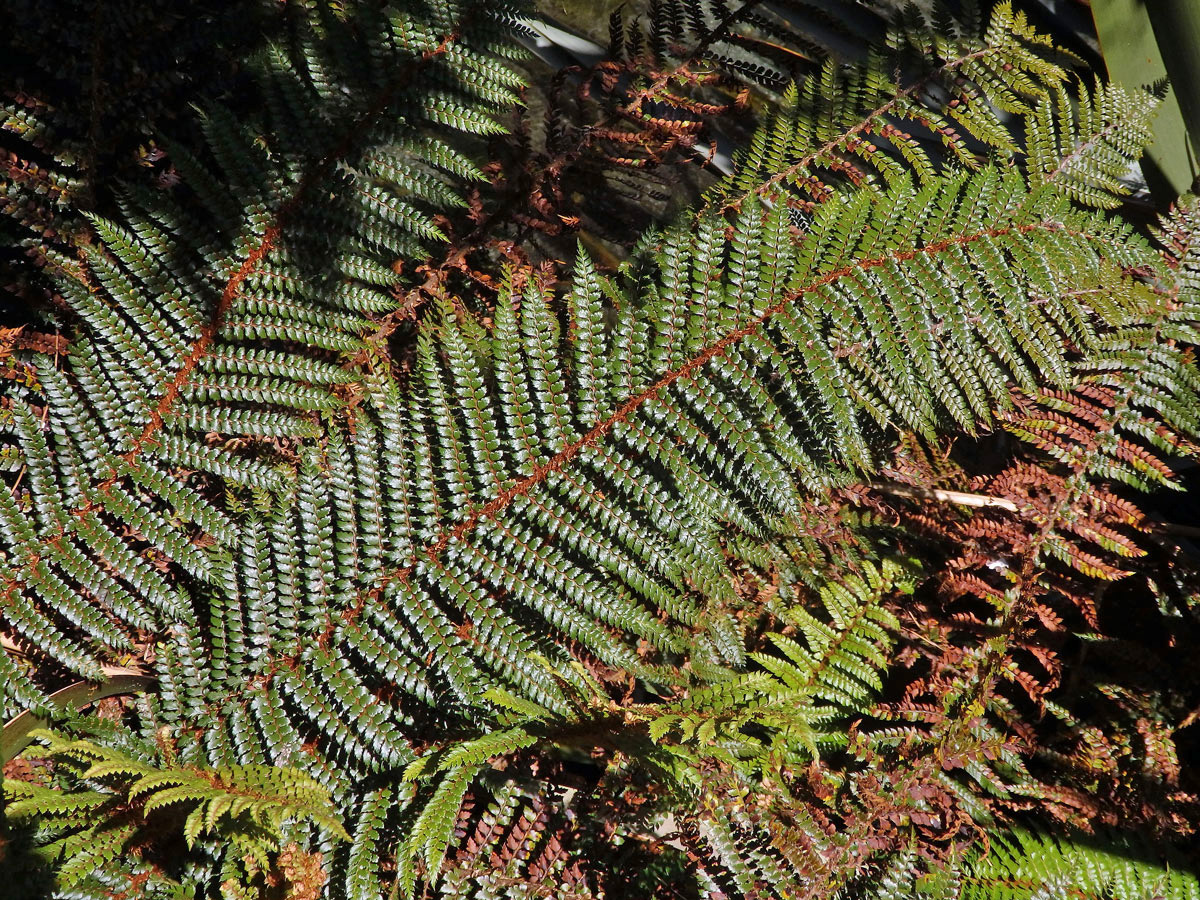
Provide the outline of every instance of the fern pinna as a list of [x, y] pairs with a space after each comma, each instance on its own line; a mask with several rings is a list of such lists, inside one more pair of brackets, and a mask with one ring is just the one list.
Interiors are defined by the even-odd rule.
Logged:
[[[10, 781], [5, 786], [10, 799], [5, 815], [18, 822], [36, 816], [54, 840], [37, 851], [47, 860], [68, 859], [56, 872], [56, 885], [63, 889], [104, 882], [104, 870], [126, 853], [129, 844], [150, 844], [155, 839], [138, 833], [161, 821], [165, 811], [195, 804], [182, 824], [182, 837], [189, 848], [204, 840], [215, 845], [221, 855], [220, 876], [222, 882], [246, 887], [242, 895], [223, 888], [231, 896], [257, 897], [259, 892], [249, 889], [264, 876], [290, 878], [285, 854], [303, 853], [296, 843], [279, 846], [290, 823], [311, 821], [321, 832], [346, 841], [349, 837], [330, 805], [329, 794], [316, 780], [292, 768], [266, 766], [230, 766], [208, 771], [156, 766], [143, 760], [149, 749], [132, 734], [108, 733], [135, 749], [136, 755], [83, 740], [66, 740], [47, 730], [33, 733], [44, 744], [47, 757], [68, 761], [63, 777], [75, 790], [63, 790], [24, 781]], [[181, 885], [162, 880], [160, 867], [143, 857], [130, 873], [158, 890], [181, 895]], [[129, 782], [118, 792], [112, 792], [111, 782]], [[80, 785], [102, 786], [106, 789], [80, 789]]]
[[[999, 834], [1048, 783], [1019, 739], [1005, 686], [1055, 560], [1092, 579], [1116, 575], [1084, 542], [1116, 554], [1132, 545], [1079, 517], [1114, 481], [1146, 489], [1173, 480], [1166, 458], [1194, 453], [1194, 202], [1181, 203], [1156, 243], [1126, 222], [1084, 207], [1117, 208], [1156, 95], [1077, 81], [1051, 45], [1005, 3], [984, 28], [945, 19], [906, 25], [856, 67], [825, 63], [789, 88], [699, 211], [644, 234], [619, 268], [603, 268], [581, 246], [570, 268], [493, 261], [495, 296], [430, 276], [465, 185], [483, 178], [475, 156], [522, 84], [510, 35], [523, 34], [519, 8], [448, 2], [289, 5], [275, 36], [246, 61], [249, 101], [204, 103], [193, 141], [165, 144], [171, 179], [128, 184], [71, 253], [46, 248], [69, 341], [58, 355], [5, 347], [5, 491], [0, 491], [4, 704], [56, 723], [38, 736], [51, 762], [26, 753], [5, 783], [15, 869], [50, 896], [214, 897], [546, 894], [566, 884], [574, 895], [975, 896], [998, 862], [969, 848], [979, 828]], [[1062, 492], [1027, 509], [1036, 527], [1006, 585], [980, 591], [997, 613], [897, 699], [893, 665], [920, 652], [901, 615], [937, 560], [913, 561], [930, 529], [896, 518], [869, 488], [895, 473], [893, 449], [1005, 431], [1038, 454]], [[75, 677], [95, 682], [130, 661], [155, 679], [155, 691], [96, 716], [55, 707], [50, 692]], [[1094, 856], [1075, 835], [1041, 843], [1012, 836], [1003, 866], [1073, 890], [1067, 859]], [[747, 6], [701, 22], [708, 47], [759, 23]], [[1067, 398], [1104, 398], [1086, 429], [1073, 426]], [[397, 331], [411, 290], [425, 291], [420, 324]], [[1195, 880], [1163, 877], [1171, 896], [1194, 896]]]

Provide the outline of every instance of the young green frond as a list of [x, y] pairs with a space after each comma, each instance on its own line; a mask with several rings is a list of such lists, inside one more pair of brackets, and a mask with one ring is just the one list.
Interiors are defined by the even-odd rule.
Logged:
[[33, 821], [56, 832], [59, 854], [58, 887], [86, 889], [99, 887], [107, 876], [119, 871], [122, 848], [131, 842], [162, 840], [163, 815], [176, 807], [186, 814], [179, 833], [189, 849], [201, 844], [217, 849], [216, 858], [235, 865], [248, 885], [257, 873], [270, 872], [287, 836], [310, 825], [333, 839], [350, 841], [328, 791], [315, 779], [294, 768], [255, 765], [206, 768], [160, 763], [143, 755], [137, 756], [87, 740], [74, 740], [44, 729], [31, 733], [44, 747], [39, 753], [56, 763], [56, 774], [67, 789], [6, 779], [4, 783], [6, 818], [15, 822]]

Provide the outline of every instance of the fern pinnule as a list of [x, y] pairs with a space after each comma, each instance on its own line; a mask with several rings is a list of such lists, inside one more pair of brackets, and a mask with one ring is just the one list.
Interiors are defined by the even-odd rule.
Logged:
[[1116, 85], [1107, 85], [1097, 81], [1090, 91], [1080, 83], [1073, 97], [1065, 87], [1055, 94], [1041, 99], [1034, 114], [1028, 118], [1028, 164], [1031, 180], [1054, 182], [1077, 201], [1089, 206], [1116, 208], [1131, 191], [1127, 184], [1131, 168], [1151, 138], [1150, 128], [1161, 98], [1161, 89], [1131, 91]]

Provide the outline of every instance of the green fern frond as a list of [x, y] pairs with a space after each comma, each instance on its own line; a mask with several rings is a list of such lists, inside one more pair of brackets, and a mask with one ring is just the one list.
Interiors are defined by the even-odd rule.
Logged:
[[[886, 665], [886, 652], [898, 623], [878, 600], [902, 585], [905, 573], [896, 563], [886, 559], [879, 569], [865, 562], [862, 577], [850, 576], [842, 583], [821, 589], [822, 619], [803, 607], [794, 607], [784, 618], [803, 638], [803, 643], [782, 634], [768, 634], [774, 649], [750, 654], [760, 669], [689, 692], [686, 699], [665, 705], [649, 724], [650, 739], [659, 742], [677, 730], [684, 744], [694, 740], [698, 747], [730, 741], [740, 744], [736, 752], [760, 760], [781, 752], [790, 756], [802, 748], [815, 757], [823, 749], [841, 746], [845, 735], [839, 728], [846, 717], [861, 713], [881, 686], [880, 672]], [[757, 740], [740, 733], [748, 725], [758, 725], [777, 732], [770, 742], [752, 750]]]
[[[405, 780], [435, 778], [437, 786], [415, 819], [400, 851], [400, 884], [405, 896], [413, 896], [419, 876], [416, 861], [424, 861], [424, 882], [436, 885], [462, 800], [490, 761], [511, 756], [537, 744], [569, 750], [590, 743], [619, 748], [632, 766], [646, 767], [669, 779], [680, 803], [675, 816], [685, 816], [694, 791], [704, 791], [705, 775], [714, 765], [726, 766], [749, 786], [770, 772], [803, 765], [824, 750], [844, 747], [846, 721], [865, 712], [880, 685], [880, 673], [896, 622], [880, 601], [895, 590], [910, 590], [911, 572], [890, 559], [877, 567], [866, 563], [863, 575], [822, 591], [821, 618], [797, 606], [785, 620], [800, 629], [804, 642], [776, 633], [767, 635], [772, 648], [751, 655], [758, 667], [745, 673], [726, 671], [720, 679], [694, 688], [682, 697], [662, 704], [615, 705], [594, 682], [574, 702], [577, 712], [566, 718], [497, 690], [488, 694], [493, 703], [527, 714], [524, 722], [454, 743], [417, 759], [405, 769]], [[728, 823], [709, 823], [719, 831]]]
[[[1171, 481], [1165, 457], [1200, 440], [1194, 369], [1197, 207], [1189, 200], [1163, 225], [1166, 257], [1128, 225], [1078, 205], [1112, 207], [1144, 138], [1151, 97], [1100, 86], [1069, 98], [1063, 59], [1006, 3], [986, 27], [912, 28], [858, 66], [826, 65], [791, 90], [700, 214], [645, 237], [622, 267], [607, 273], [582, 250], [561, 293], [545, 273], [517, 264], [495, 281], [495, 298], [433, 297], [402, 361], [388, 347], [414, 272], [451, 231], [440, 214], [465, 204], [463, 184], [485, 175], [458, 147], [499, 131], [496, 115], [520, 85], [501, 43], [516, 26], [507, 6], [446, 3], [288, 6], [287, 34], [248, 66], [262, 116], [207, 106], [196, 145], [169, 149], [184, 189], [124, 188], [117, 215], [91, 218], [97, 241], [54, 259], [74, 332], [65, 355], [18, 355], [0, 408], [0, 628], [44, 662], [96, 681], [116, 655], [152, 648], [158, 696], [122, 713], [172, 752], [115, 726], [81, 741], [43, 735], [71, 788], [12, 785], [14, 815], [36, 818], [65, 890], [105, 891], [145, 821], [186, 806], [177, 887], [251, 898], [295, 840], [330, 856], [329, 897], [456, 888], [478, 848], [450, 856], [474, 813], [514, 848], [495, 870], [562, 877], [587, 846], [547, 849], [544, 866], [524, 860], [554, 817], [535, 778], [498, 760], [574, 762], [596, 749], [610, 777], [655, 781], [646, 810], [603, 839], [635, 840], [674, 817], [687, 850], [664, 867], [730, 893], [837, 894], [864, 857], [833, 871], [869, 832], [872, 791], [894, 791], [897, 831], [938, 818], [924, 790], [947, 790], [946, 806], [986, 821], [985, 800], [1025, 786], [1021, 760], [973, 718], [989, 707], [965, 688], [951, 740], [936, 745], [918, 786], [865, 771], [908, 735], [853, 736], [883, 686], [896, 624], [882, 597], [907, 587], [904, 573], [852, 518], [818, 534], [819, 507], [887, 465], [895, 442], [1008, 429], [1070, 471], [1074, 496], [1107, 479], [1147, 489]], [[1130, 544], [1059, 511], [1045, 522], [1029, 566], [1066, 558], [1072, 538], [1118, 553]], [[5, 651], [3, 695], [28, 707], [44, 696], [50, 665], [35, 676]], [[708, 3], [688, 24], [739, 44]], [[964, 788], [937, 768], [961, 750], [972, 785]], [[868, 798], [846, 812], [847, 835], [832, 824], [838, 795]], [[1075, 441], [1083, 416], [1101, 421], [1102, 440]], [[1003, 634], [979, 650], [1004, 661]], [[913, 81], [894, 75], [915, 54]], [[1019, 584], [1001, 602], [1018, 609]]]
[[1192, 900], [1200, 896], [1200, 882], [1181, 860], [1166, 861], [1156, 857], [1135, 839], [1110, 835], [1100, 838], [1059, 839], [1035, 833], [1016, 832], [1002, 840], [994, 840], [989, 852], [977, 854], [962, 871], [952, 865], [917, 882], [915, 896], [961, 900], [984, 900], [1001, 897], [1015, 900], [1052, 895], [1134, 900], [1151, 896], [1172, 900]]
[[424, 862], [426, 882], [435, 887], [439, 880], [442, 863], [446, 854], [463, 799], [478, 771], [477, 767], [466, 766], [453, 771], [440, 781], [432, 796], [424, 806], [414, 822], [398, 858], [399, 871], [397, 885], [406, 897], [413, 896], [418, 876], [416, 865], [418, 858]]
[[1053, 183], [1079, 203], [1103, 208], [1116, 208], [1130, 191], [1126, 185], [1131, 169], [1153, 137], [1151, 127], [1162, 93], [1160, 89], [1131, 91], [1116, 85], [1106, 85], [1098, 81], [1089, 93], [1081, 83], [1074, 97], [1064, 89], [1053, 96], [1044, 97], [1027, 121], [1028, 170], [1032, 181]]
[[179, 834], [191, 850], [202, 844], [223, 854], [236, 847], [235, 869], [248, 886], [258, 874], [271, 870], [288, 834], [310, 825], [334, 840], [350, 840], [327, 790], [311, 777], [295, 769], [256, 765], [207, 769], [161, 764], [92, 741], [68, 738], [44, 729], [32, 733], [43, 746], [42, 755], [56, 762], [57, 786], [5, 779], [5, 817], [11, 822], [33, 822], [54, 838], [41, 848], [38, 855], [55, 862], [56, 884], [63, 889], [101, 885], [105, 875], [118, 873], [131, 845], [139, 839], [150, 844], [162, 840], [160, 812], [178, 806], [188, 810]]
[[179, 470], [199, 470], [251, 488], [281, 489], [282, 472], [248, 455], [215, 452], [207, 434], [239, 441], [298, 441], [320, 434], [313, 417], [342, 406], [334, 390], [354, 378], [329, 360], [328, 351], [357, 351], [374, 326], [368, 314], [392, 308], [400, 280], [392, 264], [422, 256], [424, 242], [443, 238], [431, 221], [438, 210], [461, 202], [455, 179], [472, 173], [443, 139], [457, 128], [484, 132], [498, 106], [513, 103], [517, 76], [490, 52], [490, 42], [507, 31], [504, 9], [491, 3], [486, 10], [355, 6], [341, 19], [320, 4], [293, 16], [295, 45], [271, 45], [250, 67], [263, 101], [263, 118], [250, 122], [211, 106], [199, 126], [206, 140], [200, 153], [171, 145], [170, 160], [191, 191], [184, 203], [176, 192], [131, 186], [119, 197], [119, 218], [90, 217], [98, 241], [79, 248], [79, 259], [50, 250], [77, 335], [65, 357], [30, 356], [27, 383], [10, 389], [6, 447], [27, 475], [21, 501], [6, 500], [3, 570], [4, 628], [30, 637], [48, 658], [81, 676], [98, 681], [100, 663], [129, 648], [132, 633], [192, 622], [191, 604], [173, 584], [172, 571], [212, 584], [219, 579], [199, 541], [237, 544], [238, 530]]
[[[65, 758], [77, 764], [80, 781], [120, 782], [127, 802], [139, 802], [142, 816], [165, 806], [179, 803], [196, 806], [189, 814], [183, 832], [190, 846], [201, 835], [238, 827], [240, 822], [261, 830], [269, 840], [279, 841], [284, 821], [309, 821], [334, 837], [350, 839], [331, 807], [329, 793], [317, 782], [298, 770], [263, 766], [234, 766], [209, 770], [165, 769], [89, 741], [68, 739], [43, 729], [31, 734], [45, 746], [45, 755], [53, 759]], [[7, 815], [18, 818], [56, 814], [55, 809], [75, 812], [79, 803], [89, 809], [97, 805], [97, 792], [85, 792], [79, 800], [54, 792], [54, 798], [37, 788], [35, 793], [18, 805], [9, 805]]]
[[[480, 693], [494, 685], [549, 709], [565, 711], [562, 689], [533, 658], [543, 654], [560, 670], [568, 658], [542, 636], [556, 634], [582, 641], [606, 664], [658, 677], [625, 648], [640, 639], [664, 653], [676, 652], [696, 622], [697, 590], [706, 604], [735, 603], [721, 541], [729, 531], [769, 542], [790, 540], [802, 520], [800, 498], [843, 481], [849, 468], [869, 472], [889, 426], [933, 435], [948, 422], [976, 432], [1008, 405], [1010, 380], [1032, 384], [1071, 377], [1066, 346], [1099, 347], [1109, 325], [1153, 303], [1153, 295], [1106, 258], [1114, 241], [1123, 241], [1122, 266], [1140, 251], [1128, 231], [1076, 212], [1049, 189], [1027, 194], [1017, 174], [987, 171], [920, 190], [901, 183], [877, 201], [867, 196], [823, 205], [804, 241], [792, 240], [783, 207], [746, 206], [721, 251], [706, 230], [671, 254], [639, 263], [645, 270], [629, 287], [585, 273], [578, 310], [617, 296], [611, 328], [571, 327], [561, 337], [542, 293], [500, 296], [492, 335], [481, 336], [470, 319], [444, 309], [422, 339], [409, 391], [381, 377], [359, 405], [353, 435], [334, 427], [323, 450], [305, 453], [295, 499], [303, 532], [320, 538], [306, 546], [290, 536], [273, 561], [256, 538], [233, 565], [259, 584], [273, 583], [273, 626], [233, 621], [230, 633], [257, 631], [275, 661], [274, 684], [332, 733], [350, 756], [373, 768], [405, 761], [403, 704], [377, 713], [364, 682], [382, 677], [400, 683], [442, 714], [472, 718], [487, 709]], [[717, 615], [691, 653], [739, 663], [741, 650]], [[776, 246], [772, 259], [736, 259], [743, 230]], [[713, 277], [727, 252], [744, 286], [737, 303]], [[686, 264], [689, 298], [668, 314], [669, 281]], [[646, 356], [631, 365], [623, 355], [623, 335], [642, 329]], [[253, 517], [241, 526], [250, 534], [290, 534]], [[227, 691], [216, 671], [203, 702], [219, 703]], [[298, 648], [293, 621], [319, 642]], [[341, 658], [320, 648], [325, 640], [350, 652]], [[650, 285], [643, 305], [624, 292]], [[1031, 292], [1047, 297], [1038, 307], [1021, 302]], [[570, 361], [583, 359], [585, 376], [577, 381]], [[387, 484], [387, 506], [370, 499]]]
[[[1005, 116], [1025, 122], [1029, 141], [1047, 149], [1048, 102], [1065, 98], [1069, 58], [1054, 51], [1047, 37], [1032, 28], [1024, 14], [1000, 2], [986, 27], [976, 32], [968, 24], [953, 31], [933, 29], [920, 17], [890, 35], [885, 48], [872, 48], [865, 61], [848, 68], [826, 60], [820, 72], [794, 84], [782, 96], [782, 111], [760, 129], [738, 165], [738, 172], [710, 194], [710, 201], [738, 207], [745, 197], [787, 183], [809, 204], [823, 202], [838, 184], [890, 186], [903, 177], [922, 182], [960, 167], [973, 168], [983, 161], [979, 151], [1007, 159], [1021, 150], [1014, 136], [1020, 127]], [[1059, 118], [1065, 135], [1078, 135], [1076, 146], [1099, 166], [1100, 146], [1116, 147], [1136, 158], [1145, 143], [1144, 125], [1134, 123], [1135, 95], [1117, 92], [1092, 99], [1082, 94], [1080, 117]], [[895, 72], [916, 69], [904, 84], [895, 82]]]

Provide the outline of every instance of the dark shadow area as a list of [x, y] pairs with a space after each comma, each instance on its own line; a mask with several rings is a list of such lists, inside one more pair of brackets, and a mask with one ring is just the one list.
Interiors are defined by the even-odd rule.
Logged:
[[35, 853], [34, 829], [28, 825], [14, 825], [0, 815], [0, 878], [3, 882], [3, 895], [6, 900], [47, 900], [52, 894], [54, 887], [54, 873]]
[[5, 4], [5, 30], [0, 42], [0, 103], [9, 108], [0, 112], [0, 188], [5, 196], [0, 223], [0, 327], [32, 323], [54, 302], [53, 290], [39, 272], [51, 250], [72, 258], [80, 241], [88, 241], [83, 212], [112, 213], [114, 183], [141, 180], [159, 164], [154, 139], [169, 134], [184, 136], [195, 127], [194, 105], [202, 100], [237, 97], [244, 77], [241, 61], [277, 26], [281, 4], [224, 0], [146, 4], [130, 0], [54, 0], [13, 0]]

